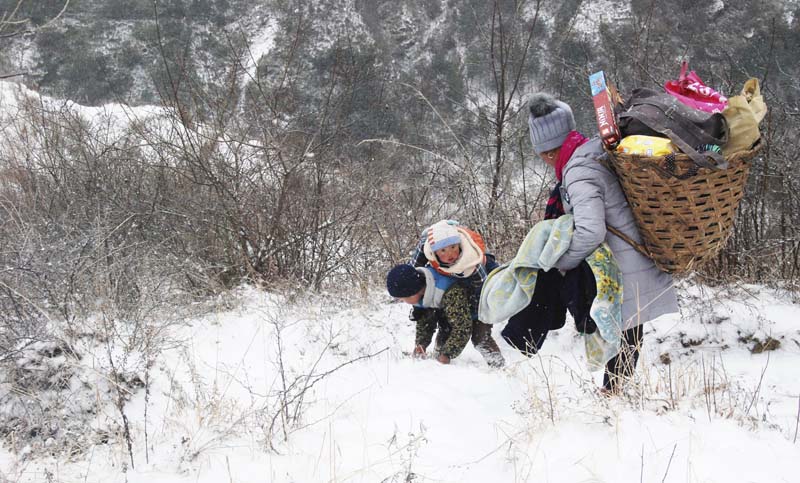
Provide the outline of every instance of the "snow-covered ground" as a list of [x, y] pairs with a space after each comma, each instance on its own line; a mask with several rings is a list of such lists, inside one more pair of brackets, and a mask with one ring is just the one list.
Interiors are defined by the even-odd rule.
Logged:
[[[790, 295], [754, 286], [718, 289], [686, 285], [681, 289], [682, 317], [667, 317], [649, 326], [637, 381], [623, 395], [607, 398], [595, 391], [601, 374], [586, 371], [580, 337], [570, 325], [550, 335], [540, 356], [528, 360], [500, 341], [508, 365], [501, 370], [489, 369], [471, 345], [451, 366], [408, 358], [414, 335], [406, 306], [392, 302], [382, 292], [346, 297], [282, 297], [247, 288], [235, 294], [235, 304], [172, 330], [170, 343], [152, 367], [148, 402], [143, 388], [135, 392], [125, 406], [133, 439], [130, 453], [119, 433], [72, 456], [42, 457], [40, 448], [14, 454], [9, 446], [0, 449], [0, 481], [23, 482], [505, 482], [800, 482], [800, 446], [797, 423], [800, 406], [800, 308]], [[89, 422], [93, 428], [120, 425], [120, 414], [109, 404]], [[84, 348], [83, 367], [104, 367], [106, 352]], [[780, 343], [774, 350], [750, 352], [770, 337]]]

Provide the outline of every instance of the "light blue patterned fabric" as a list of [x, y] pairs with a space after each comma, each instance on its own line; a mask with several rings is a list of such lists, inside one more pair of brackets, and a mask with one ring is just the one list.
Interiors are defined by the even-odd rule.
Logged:
[[512, 261], [494, 270], [484, 283], [479, 306], [479, 320], [491, 324], [502, 322], [519, 312], [529, 304], [534, 292], [539, 269], [549, 270], [569, 246], [573, 228], [572, 215], [566, 215], [555, 219], [544, 220], [538, 223], [530, 230]]
[[[494, 270], [485, 281], [480, 300], [479, 319], [490, 324], [500, 323], [524, 309], [530, 302], [534, 292], [539, 269], [550, 270], [569, 247], [573, 232], [573, 215], [565, 215], [555, 219], [545, 220], [536, 224], [529, 232], [512, 261]], [[619, 351], [622, 322], [622, 285], [621, 272], [608, 246], [604, 242], [586, 258], [597, 282], [597, 294], [589, 313], [599, 329], [595, 334], [585, 336], [587, 360], [591, 369], [600, 368]]]
[[604, 243], [585, 259], [595, 276], [597, 293], [590, 309], [590, 315], [599, 329], [593, 334], [584, 336], [587, 362], [591, 370], [602, 369], [608, 360], [619, 352], [623, 322], [622, 315], [623, 291], [622, 272], [607, 244]]

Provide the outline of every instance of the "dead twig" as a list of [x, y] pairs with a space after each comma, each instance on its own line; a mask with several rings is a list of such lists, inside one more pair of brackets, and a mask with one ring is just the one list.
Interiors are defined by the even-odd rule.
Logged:
[[642, 446], [640, 460], [640, 483], [643, 483], [644, 460], [644, 443]]
[[769, 364], [770, 360], [770, 354], [768, 351], [767, 356], [767, 360], [763, 369], [762, 369], [758, 384], [754, 392], [753, 397], [744, 415], [745, 419], [747, 417], [750, 411], [754, 405], [758, 395], [760, 391], [761, 386], [763, 382], [764, 376]]
[[668, 474], [671, 464], [671, 462], [674, 456], [675, 451], [677, 447], [677, 443], [676, 443], [673, 448], [667, 467], [665, 471], [664, 477], [662, 479], [662, 483], [664, 483]]

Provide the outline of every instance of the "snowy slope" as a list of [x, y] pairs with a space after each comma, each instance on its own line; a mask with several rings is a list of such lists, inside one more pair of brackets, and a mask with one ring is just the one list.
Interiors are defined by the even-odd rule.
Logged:
[[[643, 482], [791, 482], [800, 476], [800, 446], [796, 441], [800, 379], [796, 376], [800, 354], [800, 309], [788, 295], [758, 287], [715, 289], [688, 286], [682, 289], [683, 317], [668, 317], [649, 327], [638, 383], [622, 395], [604, 399], [595, 390], [600, 374], [587, 372], [578, 334], [569, 325], [550, 336], [540, 357], [526, 359], [500, 342], [508, 363], [502, 370], [490, 370], [471, 346], [448, 368], [431, 360], [413, 361], [406, 355], [414, 339], [406, 308], [375, 292], [373, 303], [336, 297], [286, 298], [243, 288], [236, 296], [236, 306], [196, 320], [172, 335], [181, 342], [155, 362], [145, 425], [145, 390], [137, 391], [125, 408], [132, 427], [134, 468], [121, 438], [69, 458], [16, 457], [6, 448], [0, 452], [0, 480], [19, 482], [406, 482]], [[749, 350], [769, 336], [781, 342], [778, 349], [754, 354]], [[102, 366], [102, 350], [81, 364]], [[112, 407], [96, 419], [119, 420]], [[281, 391], [296, 381], [298, 390]], [[303, 393], [302, 404], [291, 398]]]

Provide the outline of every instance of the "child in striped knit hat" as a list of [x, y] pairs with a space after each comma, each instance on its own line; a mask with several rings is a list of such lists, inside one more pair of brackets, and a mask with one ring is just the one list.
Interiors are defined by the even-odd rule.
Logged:
[[431, 226], [427, 231], [427, 235], [423, 249], [428, 262], [438, 271], [443, 274], [460, 278], [469, 278], [486, 264], [485, 246], [481, 237], [477, 234], [463, 227], [451, 224], [446, 220], [442, 220]]

